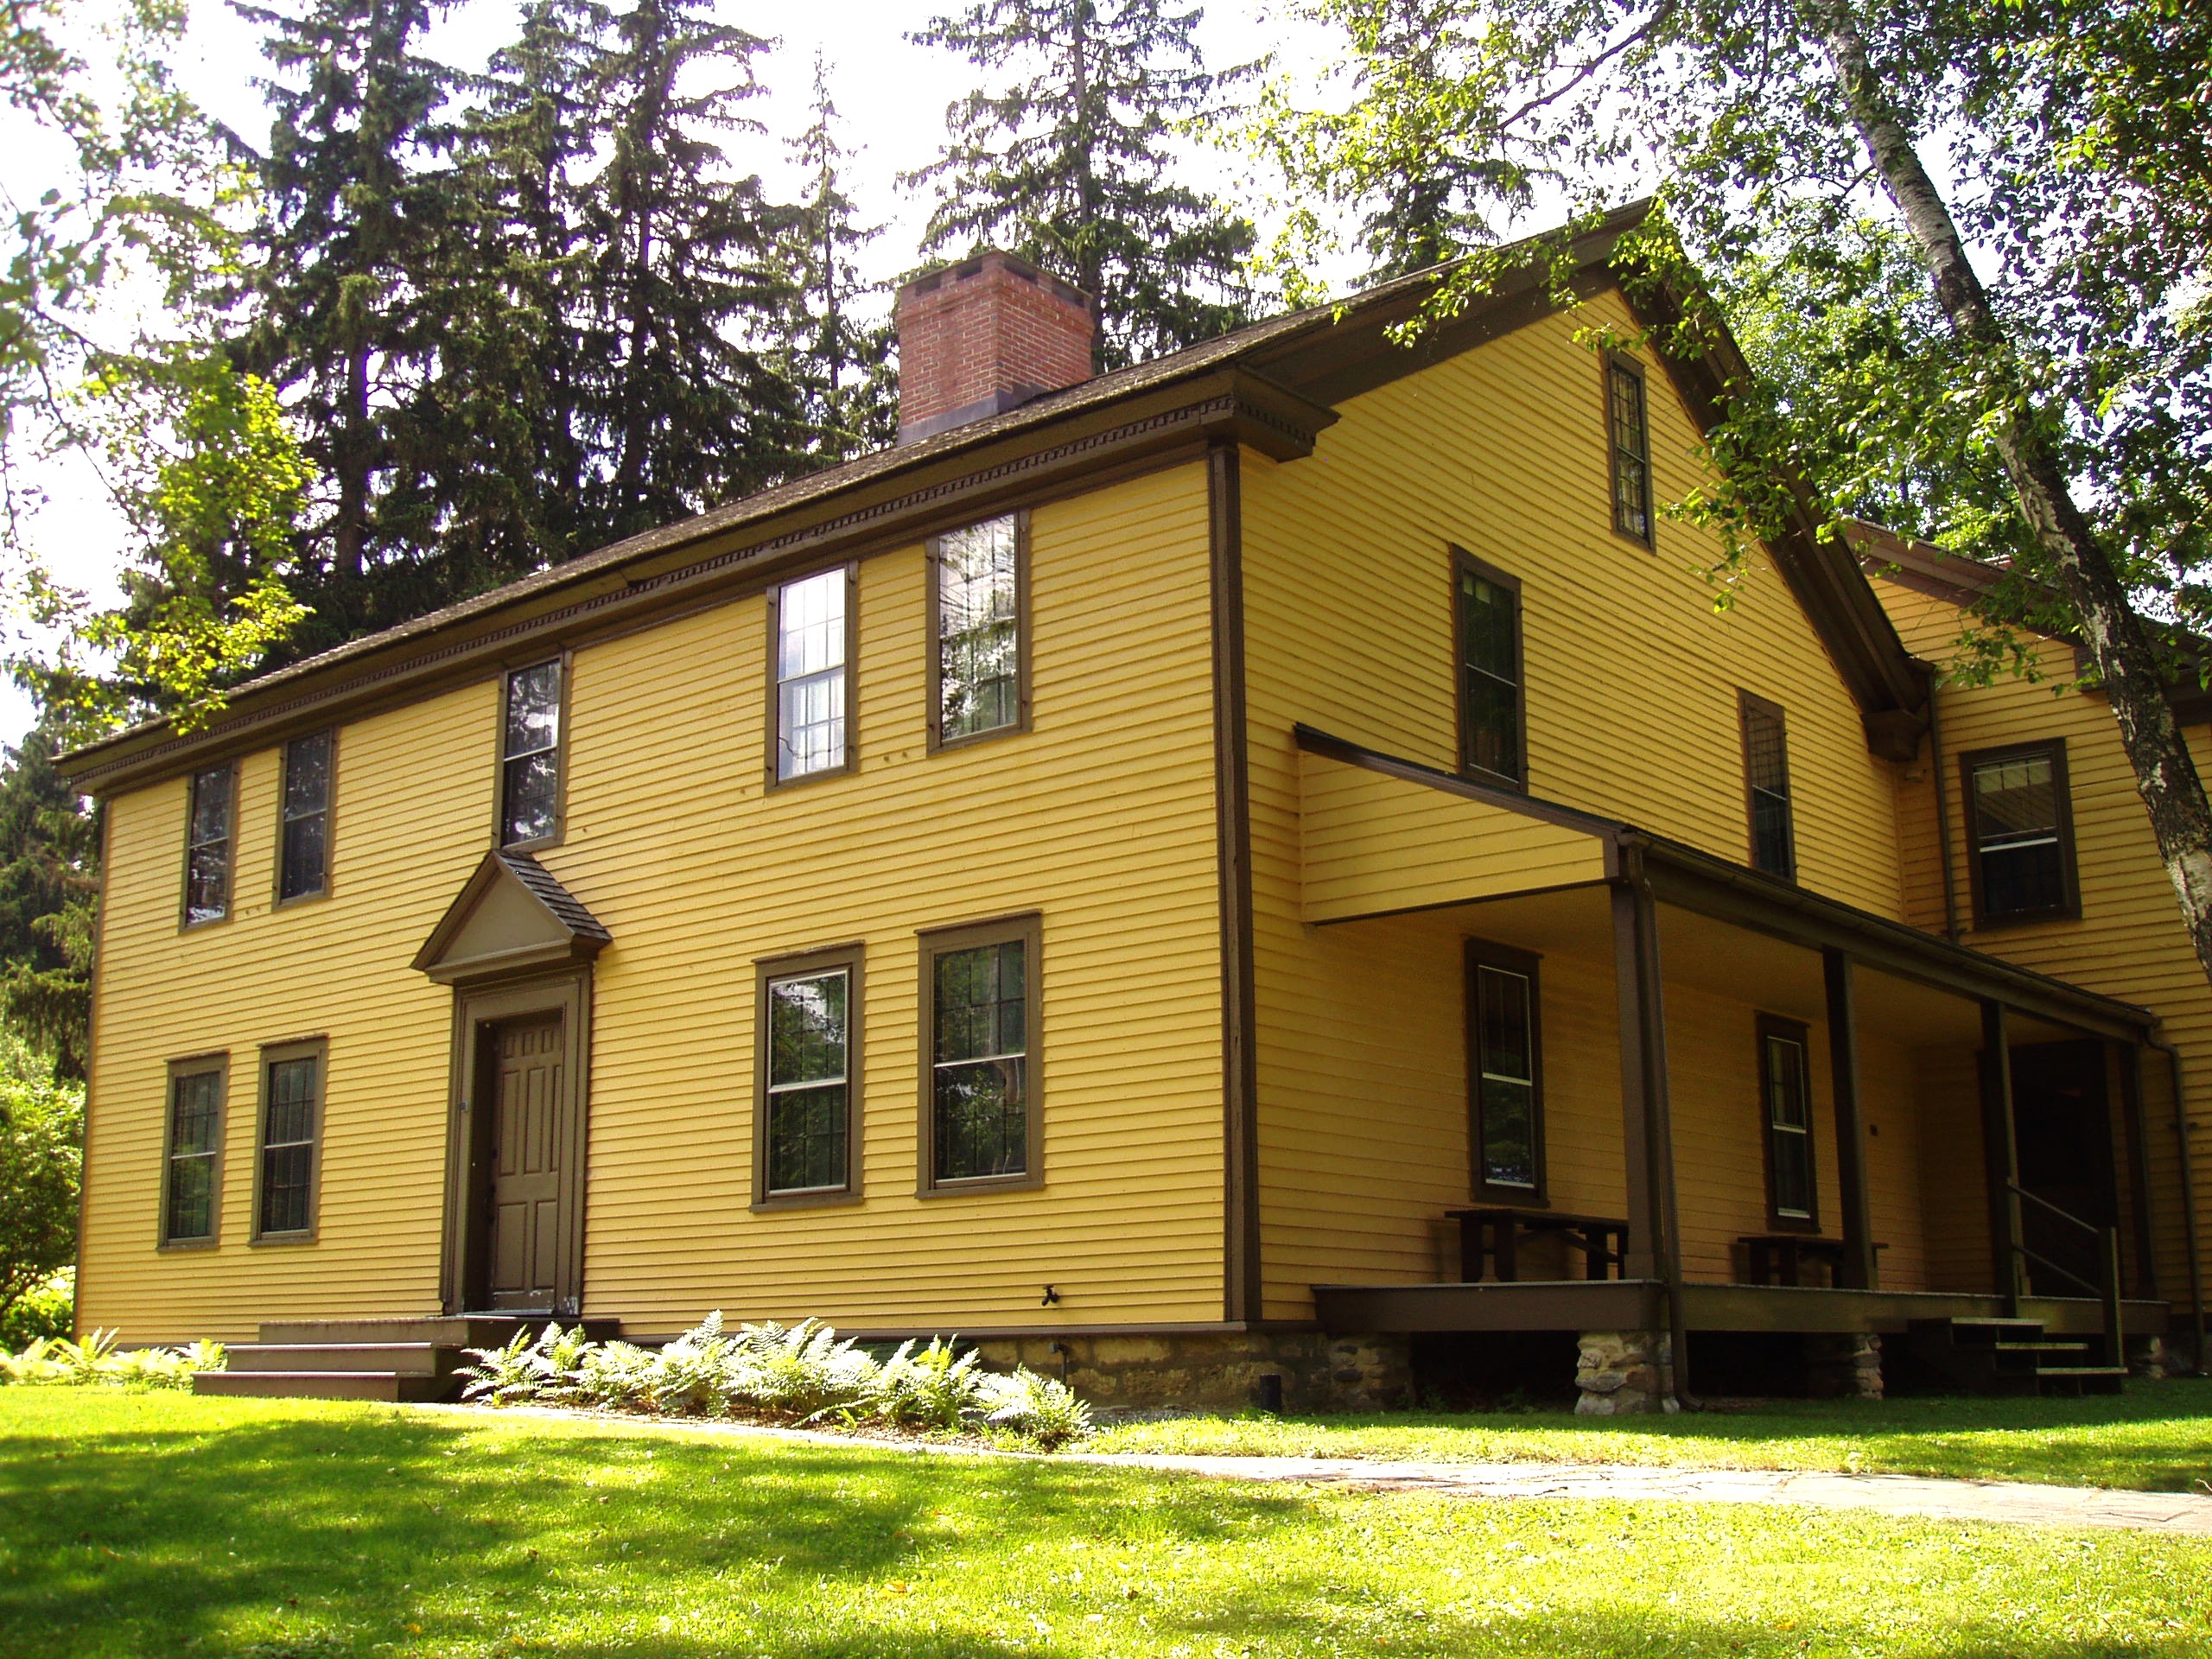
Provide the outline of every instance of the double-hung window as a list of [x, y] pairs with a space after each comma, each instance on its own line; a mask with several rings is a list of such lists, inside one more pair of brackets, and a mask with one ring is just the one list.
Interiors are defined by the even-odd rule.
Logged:
[[1478, 1194], [1522, 1202], [1541, 1201], [1543, 1194], [1538, 961], [1529, 954], [1480, 941], [1467, 942], [1465, 961], [1474, 1185]]
[[235, 812], [236, 768], [226, 763], [196, 772], [190, 779], [183, 922], [186, 926], [222, 919], [229, 913], [233, 852], [233, 822]]
[[329, 829], [334, 739], [329, 732], [290, 741], [284, 747], [280, 808], [279, 861], [276, 899], [279, 903], [321, 894], [327, 887], [329, 859]]
[[1610, 442], [1613, 527], [1618, 533], [1649, 546], [1654, 540], [1650, 449], [1646, 382], [1642, 366], [1630, 358], [1611, 354], [1605, 359], [1606, 406]]
[[773, 688], [772, 781], [785, 782], [848, 769], [851, 760], [850, 675], [853, 615], [851, 569], [842, 566], [781, 585], [770, 605]]
[[925, 1190], [983, 1184], [1033, 1184], [1039, 1176], [1038, 962], [1041, 933], [1036, 917], [924, 936], [921, 977], [925, 1003], [924, 1066]]
[[861, 1090], [860, 1036], [861, 953], [855, 949], [761, 964], [758, 1007], [761, 1031], [760, 1087], [757, 1107], [755, 1200], [766, 1203], [843, 1195], [858, 1191], [855, 1172]]
[[313, 1236], [315, 1220], [315, 1198], [322, 1114], [324, 1046], [315, 1040], [263, 1051], [253, 1237], [257, 1241], [303, 1240]]
[[1746, 691], [1739, 693], [1739, 713], [1746, 788], [1751, 862], [1754, 868], [1784, 880], [1796, 879], [1792, 798], [1789, 782], [1784, 715], [1780, 706]]
[[1011, 514], [938, 537], [930, 546], [931, 636], [931, 742], [939, 746], [1024, 726], [1027, 717], [1027, 642], [1025, 636], [1027, 514]]
[[1762, 1109], [1768, 1175], [1770, 1224], [1787, 1230], [1817, 1230], [1807, 1029], [1796, 1022], [1762, 1014], [1758, 1022]]
[[1455, 625], [1461, 768], [1468, 775], [1517, 787], [1526, 786], [1520, 594], [1518, 582], [1459, 550], [1453, 550]]
[[503, 846], [532, 845], [556, 840], [560, 829], [563, 684], [563, 664], [558, 658], [510, 672], [505, 682], [502, 730], [499, 840]]
[[226, 1059], [219, 1056], [170, 1064], [168, 1070], [160, 1236], [162, 1245], [212, 1245], [216, 1242], [219, 1216], [221, 1130], [226, 1072]]
[[1978, 927], [2077, 917], [2081, 914], [2063, 741], [2049, 741], [1968, 753], [1961, 757], [1974, 904]]

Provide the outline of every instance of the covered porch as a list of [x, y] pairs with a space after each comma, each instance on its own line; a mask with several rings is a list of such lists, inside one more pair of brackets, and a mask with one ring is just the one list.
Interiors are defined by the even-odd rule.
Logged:
[[2168, 1316], [2153, 1268], [2140, 1050], [2157, 1033], [2152, 1015], [1624, 824], [1488, 787], [1301, 728], [1306, 924], [1381, 950], [1465, 950], [1468, 1198], [1432, 1216], [1435, 1274], [1427, 1281], [1315, 1280], [1316, 1317], [1332, 1332], [1576, 1332], [1609, 1381], [1592, 1408], [1655, 1405], [1692, 1389], [1701, 1333], [1805, 1337], [1861, 1391], [1892, 1379], [2074, 1389], [2115, 1384], [2130, 1344], [2163, 1335]]

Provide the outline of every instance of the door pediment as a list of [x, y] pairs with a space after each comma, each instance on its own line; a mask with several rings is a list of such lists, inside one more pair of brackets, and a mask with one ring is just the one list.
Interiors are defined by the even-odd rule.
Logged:
[[529, 970], [588, 962], [612, 940], [607, 930], [543, 866], [526, 853], [495, 850], [486, 855], [417, 952], [411, 965], [439, 983], [455, 984]]

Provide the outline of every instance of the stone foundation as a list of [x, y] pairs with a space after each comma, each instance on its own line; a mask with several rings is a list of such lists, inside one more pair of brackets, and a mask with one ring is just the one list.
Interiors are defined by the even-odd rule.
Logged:
[[2162, 1379], [2182, 1369], [2175, 1363], [2164, 1337], [2129, 1337], [2124, 1341], [2125, 1362], [2131, 1375], [2151, 1379]]
[[1869, 1333], [1838, 1333], [1805, 1336], [1808, 1391], [1813, 1398], [1880, 1400], [1885, 1396], [1882, 1368], [1882, 1340], [1879, 1335]]
[[1576, 1382], [1580, 1395], [1575, 1408], [1577, 1414], [1628, 1414], [1679, 1409], [1673, 1395], [1671, 1339], [1667, 1332], [1650, 1331], [1583, 1332], [1580, 1337]]
[[1280, 1378], [1281, 1408], [1292, 1412], [1379, 1410], [1408, 1404], [1411, 1395], [1410, 1343], [1402, 1335], [1332, 1337], [1319, 1332], [1041, 1335], [973, 1338], [986, 1367], [1021, 1365], [1046, 1376], [1064, 1379], [1084, 1400], [1102, 1410], [1235, 1409], [1269, 1403], [1268, 1377]]

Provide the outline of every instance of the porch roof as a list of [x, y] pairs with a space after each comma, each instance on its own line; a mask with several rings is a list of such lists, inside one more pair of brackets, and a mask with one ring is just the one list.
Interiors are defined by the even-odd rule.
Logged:
[[1610, 881], [1646, 887], [1656, 899], [1815, 950], [1835, 949], [1876, 969], [1967, 997], [1996, 1001], [2018, 1011], [2105, 1037], [2134, 1043], [2155, 1035], [2159, 1020], [2151, 1011], [1945, 939], [1620, 821], [1462, 777], [1372, 749], [1300, 723], [1294, 734], [1300, 752], [1479, 806], [1522, 854], [1510, 873], [1484, 868], [1450, 836], [1428, 868], [1383, 880], [1360, 880], [1359, 804], [1336, 793], [1310, 810], [1351, 852], [1313, 885], [1305, 919], [1325, 925], [1560, 887]]

